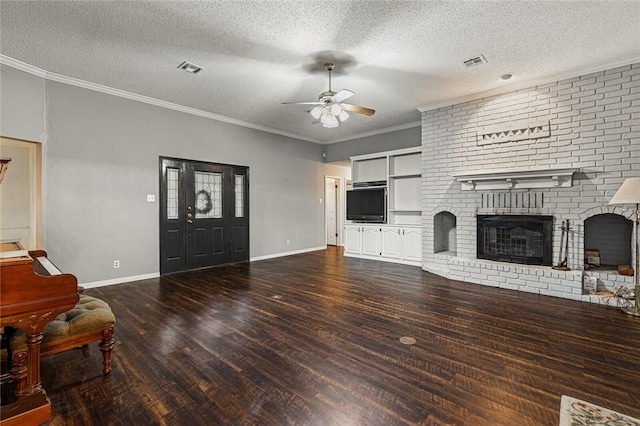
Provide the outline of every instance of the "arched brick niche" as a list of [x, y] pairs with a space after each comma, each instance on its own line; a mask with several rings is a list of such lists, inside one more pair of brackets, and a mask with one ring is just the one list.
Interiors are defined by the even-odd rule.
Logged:
[[457, 219], [455, 215], [448, 211], [442, 211], [434, 215], [433, 221], [434, 231], [434, 253], [445, 253], [456, 254], [457, 250]]
[[[632, 265], [632, 246], [633, 222], [629, 219], [619, 214], [613, 213], [601, 213], [590, 217], [584, 220], [584, 252], [593, 251], [599, 252], [599, 269], [609, 269], [616, 270], [618, 265]], [[585, 264], [588, 263], [585, 254]], [[591, 262], [593, 267], [595, 262]]]

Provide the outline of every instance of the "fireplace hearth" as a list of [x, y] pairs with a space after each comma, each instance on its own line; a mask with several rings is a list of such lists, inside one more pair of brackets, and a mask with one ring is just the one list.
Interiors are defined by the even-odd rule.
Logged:
[[477, 258], [530, 265], [552, 266], [552, 250], [553, 216], [523, 215], [477, 215]]

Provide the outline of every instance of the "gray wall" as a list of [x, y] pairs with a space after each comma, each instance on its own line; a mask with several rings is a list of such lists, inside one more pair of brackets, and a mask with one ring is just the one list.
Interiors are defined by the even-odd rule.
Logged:
[[45, 108], [45, 86], [44, 79], [15, 69], [4, 65], [0, 64], [0, 135], [20, 139], [42, 142], [45, 134], [44, 120]]
[[329, 163], [347, 160], [353, 156], [368, 154], [398, 149], [420, 147], [421, 145], [421, 129], [419, 123], [414, 127], [397, 131], [336, 143], [325, 146], [326, 155], [325, 162]]
[[[8, 72], [21, 90], [2, 90], [2, 123], [19, 113], [13, 107], [24, 93], [40, 93], [46, 104], [45, 114], [30, 113], [24, 116], [18, 125], [11, 125], [9, 136], [34, 140], [45, 124], [44, 177], [43, 246], [60, 269], [74, 273], [84, 283], [157, 273], [159, 269], [158, 203], [146, 203], [146, 194], [159, 194], [158, 156], [167, 156], [249, 166], [250, 172], [251, 258], [264, 257], [324, 246], [324, 205], [319, 202], [324, 196], [324, 175], [349, 176], [349, 169], [322, 164], [323, 146], [208, 119], [52, 81], [48, 81], [2, 66], [3, 78]], [[114, 259], [120, 260], [121, 269], [112, 269]], [[286, 240], [291, 240], [291, 246], [286, 246]]]

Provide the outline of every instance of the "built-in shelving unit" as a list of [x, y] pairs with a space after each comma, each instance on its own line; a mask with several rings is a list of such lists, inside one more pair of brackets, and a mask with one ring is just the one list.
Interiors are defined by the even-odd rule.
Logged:
[[353, 157], [352, 158], [352, 177], [354, 184], [374, 181], [379, 182], [386, 182], [388, 190], [388, 205], [387, 220], [388, 224], [394, 224], [421, 225], [421, 148], [411, 148]]
[[421, 265], [422, 238], [421, 223], [421, 147], [352, 157], [352, 178], [354, 186], [373, 183], [377, 186], [387, 186], [387, 223], [383, 224], [349, 223], [345, 224], [345, 256], [349, 256], [383, 260], [418, 266]]

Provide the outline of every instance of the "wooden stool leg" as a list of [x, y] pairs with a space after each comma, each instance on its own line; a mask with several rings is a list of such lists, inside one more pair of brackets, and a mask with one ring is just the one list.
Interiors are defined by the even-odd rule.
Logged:
[[113, 337], [115, 331], [113, 326], [107, 328], [102, 331], [102, 339], [99, 345], [101, 350], [103, 354], [103, 374], [106, 375], [110, 373], [111, 369], [110, 362], [111, 352], [113, 348], [115, 341]]

